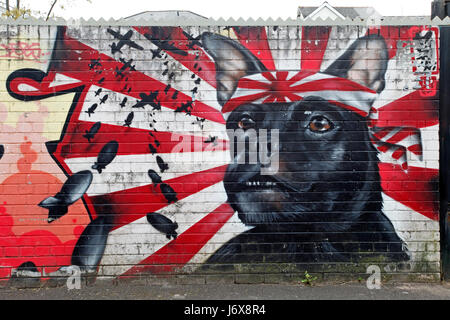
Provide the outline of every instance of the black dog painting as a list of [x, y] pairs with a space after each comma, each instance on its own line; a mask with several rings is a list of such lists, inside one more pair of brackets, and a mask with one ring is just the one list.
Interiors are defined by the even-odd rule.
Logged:
[[[238, 159], [245, 157], [248, 150], [235, 151], [226, 172], [224, 183], [229, 202], [243, 223], [254, 228], [233, 238], [210, 257], [207, 263], [278, 262], [303, 262], [356, 261], [367, 257], [380, 255], [391, 261], [408, 260], [408, 254], [404, 244], [383, 212], [377, 150], [371, 140], [368, 116], [375, 95], [383, 90], [388, 55], [384, 38], [377, 36], [361, 37], [341, 56], [322, 73], [294, 72], [271, 72], [250, 52], [237, 42], [220, 35], [204, 33], [202, 39], [208, 53], [214, 58], [216, 66], [217, 98], [227, 116], [227, 129], [238, 130], [245, 136], [247, 130], [279, 130], [279, 170], [272, 174], [262, 174], [263, 163], [239, 163]], [[271, 91], [263, 102], [257, 92], [259, 79], [266, 84], [271, 80], [273, 85], [262, 89]]]

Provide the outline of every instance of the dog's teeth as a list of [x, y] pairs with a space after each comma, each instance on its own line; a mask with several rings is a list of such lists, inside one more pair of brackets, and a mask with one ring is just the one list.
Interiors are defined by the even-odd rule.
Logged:
[[275, 182], [265, 181], [267, 182], [257, 181], [248, 181], [244, 183], [246, 184], [244, 185], [249, 186], [254, 186], [269, 187], [276, 186], [276, 184]]

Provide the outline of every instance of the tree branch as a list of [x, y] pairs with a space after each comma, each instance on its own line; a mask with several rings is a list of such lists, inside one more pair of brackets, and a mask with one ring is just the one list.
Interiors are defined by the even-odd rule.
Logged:
[[48, 20], [52, 10], [53, 10], [54, 5], [56, 4], [57, 0], [54, 0], [52, 4], [45, 20], [47, 21]]

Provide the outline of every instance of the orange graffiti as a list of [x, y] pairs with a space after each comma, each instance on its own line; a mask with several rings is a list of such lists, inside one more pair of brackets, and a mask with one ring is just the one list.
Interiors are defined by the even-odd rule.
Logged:
[[55, 271], [62, 265], [70, 265], [73, 248], [81, 233], [90, 221], [83, 204], [80, 200], [68, 208], [68, 213], [59, 219], [50, 223], [48, 221], [48, 210], [37, 206], [46, 197], [56, 194], [64, 184], [61, 180], [46, 172], [32, 168], [36, 161], [41, 157], [34, 147], [35, 142], [30, 141], [26, 135], [19, 148], [21, 156], [16, 162], [18, 172], [7, 177], [0, 185], [0, 193], [3, 203], [0, 207], [0, 280], [9, 276], [12, 268], [16, 268], [24, 262], [31, 261], [40, 269], [48, 273]]
[[8, 203], [7, 208], [14, 220], [14, 225], [13, 230], [15, 234], [22, 234], [36, 229], [47, 230], [54, 233], [61, 238], [64, 237], [64, 241], [74, 238], [73, 231], [74, 226], [79, 225], [86, 225], [89, 221], [83, 205], [81, 201], [76, 203], [69, 208], [69, 212], [63, 217], [51, 223], [48, 223], [48, 210], [40, 207], [37, 204], [47, 197], [55, 194], [59, 191], [63, 184], [61, 181], [49, 173], [37, 170], [32, 170], [32, 165], [37, 159], [37, 152], [32, 149], [32, 142], [25, 137], [25, 141], [20, 146], [20, 150], [23, 156], [17, 162], [17, 166], [19, 173], [12, 175], [5, 179], [0, 186], [0, 194], [5, 195]]

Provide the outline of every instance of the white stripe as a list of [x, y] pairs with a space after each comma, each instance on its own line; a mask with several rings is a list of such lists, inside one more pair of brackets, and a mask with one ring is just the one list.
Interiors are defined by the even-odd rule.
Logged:
[[51, 84], [50, 82], [49, 88], [57, 86], [81, 82], [80, 80], [64, 75], [60, 73], [56, 73], [55, 76], [55, 77]]
[[260, 88], [254, 89], [242, 88], [238, 87], [237, 88], [230, 100], [238, 98], [247, 96], [261, 93], [265, 93], [269, 96], [270, 92], [264, 89], [258, 89]]
[[[271, 85], [272, 83], [272, 81], [263, 76], [261, 73], [256, 73], [258, 74], [248, 75], [250, 76], [246, 76], [242, 79], [251, 79], [262, 83], [265, 84]], [[265, 72], [272, 74], [275, 79], [276, 77], [276, 72]]]
[[301, 33], [298, 26], [279, 26], [275, 32], [272, 27], [266, 27], [268, 40], [276, 70], [300, 70], [301, 66]]
[[[415, 238], [414, 236], [421, 237], [420, 232], [411, 232], [411, 230], [423, 230], [424, 221], [427, 223], [427, 231], [439, 231], [439, 221], [434, 221], [415, 211], [390, 197], [384, 193], [382, 193], [383, 201], [383, 212], [392, 223], [399, 237], [406, 243], [408, 247], [418, 242], [424, 242], [423, 238]], [[417, 252], [412, 251], [412, 261], [416, 260], [415, 255], [422, 255], [423, 255], [423, 251]], [[422, 260], [419, 256], [418, 260]]]
[[38, 91], [38, 89], [30, 85], [24, 83], [20, 83], [18, 86], [18, 90], [22, 92], [27, 92]]
[[[146, 216], [110, 232], [107, 243], [101, 262], [100, 275], [118, 275], [122, 274], [170, 242], [165, 235], [158, 231], [148, 223]], [[226, 201], [226, 193], [223, 186], [223, 181], [174, 203], [167, 206], [155, 212], [161, 213], [179, 225], [176, 231], [180, 235], [208, 214], [214, 210]]]
[[228, 164], [230, 161], [230, 156], [229, 151], [205, 151], [203, 152], [192, 152], [159, 154], [162, 159], [168, 164], [169, 168], [163, 173], [161, 173], [156, 161], [157, 154], [153, 155], [149, 154], [139, 155], [119, 155], [99, 174], [97, 170], [92, 169], [92, 165], [97, 161], [97, 157], [74, 158], [64, 160], [72, 172], [77, 172], [83, 170], [90, 170], [93, 174], [93, 180], [89, 188], [86, 193], [90, 196], [94, 196], [128, 189], [153, 183], [148, 175], [149, 168], [155, 170], [161, 177], [163, 181], [174, 178]]
[[304, 78], [291, 85], [291, 87], [293, 87], [304, 84], [309, 82], [321, 80], [326, 79], [330, 79], [337, 78], [337, 77], [330, 75], [322, 73], [316, 73], [312, 75]]

